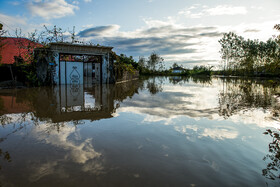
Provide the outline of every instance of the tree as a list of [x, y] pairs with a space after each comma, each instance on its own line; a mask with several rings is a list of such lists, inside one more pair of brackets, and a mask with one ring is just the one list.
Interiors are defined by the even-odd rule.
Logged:
[[175, 62], [174, 64], [173, 62], [172, 68], [176, 68], [180, 66]]
[[145, 72], [146, 68], [146, 59], [143, 57], [139, 57], [138, 64], [138, 69], [140, 73], [141, 73]]
[[138, 64], [139, 67], [144, 68], [145, 66], [146, 59], [143, 57], [139, 57]]
[[[280, 24], [276, 24], [274, 27], [274, 29], [278, 30], [280, 32]], [[276, 35], [276, 39], [278, 43], [279, 45], [280, 43], [280, 34], [277, 36]]]
[[244, 38], [235, 34], [236, 33], [230, 32], [228, 33], [224, 33], [223, 38], [219, 40], [219, 42], [221, 46], [221, 51], [220, 49], [221, 56], [224, 61], [224, 70], [227, 70], [231, 68], [236, 68], [238, 65], [237, 61], [235, 60], [243, 56], [242, 44], [244, 40]]
[[[268, 75], [280, 75], [280, 35], [276, 37], [270, 39], [265, 42], [257, 40], [253, 40], [249, 39], [245, 40], [243, 37], [239, 36], [232, 32], [224, 34], [222, 39], [218, 40], [221, 45], [221, 51], [220, 49], [221, 56], [224, 61], [224, 65], [223, 69], [229, 73], [233, 73], [230, 71], [234, 70], [234, 72], [242, 73], [248, 75], [260, 75], [264, 73]], [[280, 31], [280, 24], [278, 24], [273, 27]]]
[[157, 67], [158, 69], [159, 70], [163, 70], [164, 66], [163, 68], [163, 63], [162, 63], [164, 59], [157, 54], [158, 53], [153, 52], [149, 57], [147, 62], [147, 66], [149, 70], [155, 71]]

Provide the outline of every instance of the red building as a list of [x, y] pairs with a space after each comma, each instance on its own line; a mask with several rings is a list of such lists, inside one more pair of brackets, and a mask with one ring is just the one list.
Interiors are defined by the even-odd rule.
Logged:
[[0, 63], [3, 64], [12, 64], [16, 62], [16, 61], [19, 62], [24, 61], [22, 62], [30, 63], [29, 59], [31, 54], [33, 53], [33, 49], [37, 47], [42, 47], [43, 45], [33, 42], [25, 38], [19, 38], [8, 37], [4, 38], [1, 38], [0, 42], [2, 43], [0, 44], [1, 48], [0, 51], [2, 58]]

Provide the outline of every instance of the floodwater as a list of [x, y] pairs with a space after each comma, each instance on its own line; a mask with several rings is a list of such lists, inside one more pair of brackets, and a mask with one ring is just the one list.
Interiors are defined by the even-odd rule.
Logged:
[[208, 78], [152, 77], [115, 85], [79, 86], [44, 87], [13, 90], [0, 90], [0, 186], [128, 186], [231, 186], [278, 186], [280, 182], [279, 178], [280, 170], [279, 132], [280, 126], [280, 87], [272, 81]]

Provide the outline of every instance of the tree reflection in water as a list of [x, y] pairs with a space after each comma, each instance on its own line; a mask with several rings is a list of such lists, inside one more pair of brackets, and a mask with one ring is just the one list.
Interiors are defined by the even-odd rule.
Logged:
[[269, 129], [263, 133], [269, 135], [273, 138], [271, 143], [269, 143], [269, 154], [266, 155], [263, 159], [264, 161], [268, 161], [268, 163], [266, 169], [263, 169], [263, 176], [273, 180], [280, 179], [280, 173], [279, 175], [280, 167], [280, 131], [279, 133], [280, 128], [278, 131], [273, 131]]
[[[226, 119], [235, 114], [241, 111], [246, 111], [260, 108], [265, 109], [269, 109], [272, 114], [271, 118], [278, 118], [280, 109], [279, 103], [276, 98], [278, 93], [280, 92], [280, 88], [273, 85], [275, 84], [269, 84], [265, 81], [258, 80], [238, 79], [222, 79], [222, 83], [223, 85], [222, 89], [219, 94], [219, 115], [224, 117]], [[279, 121], [279, 116], [278, 119], [274, 119]]]
[[164, 77], [160, 77], [160, 79], [157, 78], [156, 80], [156, 77], [152, 77], [148, 79], [147, 82], [147, 86], [146, 86], [151, 95], [154, 95], [160, 92], [162, 92], [163, 88], [162, 87]]
[[185, 83], [187, 83], [191, 81], [195, 82], [193, 83], [198, 83], [204, 85], [210, 85], [212, 84], [212, 80], [211, 77], [195, 76], [192, 77], [188, 76], [172, 76], [170, 77], [169, 78], [169, 82], [173, 84], [174, 85], [180, 84], [181, 85]]
[[[235, 114], [239, 112], [245, 112], [249, 110], [261, 109], [271, 112], [271, 119], [275, 121], [280, 121], [280, 102], [279, 98], [280, 88], [275, 86], [275, 83], [270, 84], [269, 81], [253, 80], [231, 79], [223, 79], [223, 89], [219, 95], [219, 115], [223, 116], [226, 119]], [[274, 130], [268, 129], [263, 133], [272, 137], [272, 142], [268, 144], [269, 152], [263, 159], [264, 161], [268, 162], [266, 168], [262, 170], [262, 174], [267, 178], [273, 180], [280, 180], [279, 170], [280, 172], [280, 130]]]
[[[8, 161], [6, 162], [11, 162], [11, 160], [12, 162], [11, 157], [8, 151], [4, 151], [6, 152], [2, 151], [1, 147], [0, 149], [0, 159], [3, 160]], [[2, 169], [2, 167], [0, 163], [0, 172]], [[2, 186], [1, 181], [0, 182], [0, 186]]]

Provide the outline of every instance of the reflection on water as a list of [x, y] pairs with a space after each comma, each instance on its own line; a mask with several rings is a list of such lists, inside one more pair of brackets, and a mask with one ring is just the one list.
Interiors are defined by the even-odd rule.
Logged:
[[0, 108], [1, 119], [2, 125], [11, 123], [11, 118], [9, 114], [14, 113], [21, 113], [22, 121], [26, 121], [26, 114], [32, 115], [32, 120], [35, 122], [39, 120], [42, 120], [54, 123], [73, 121], [77, 122], [81, 120], [87, 119], [92, 121], [101, 119], [112, 118], [114, 113], [120, 102], [121, 102], [128, 97], [131, 97], [138, 92], [139, 87], [141, 87], [140, 82], [130, 82], [126, 84], [108, 85], [99, 85], [87, 88], [81, 87], [59, 86], [50, 88], [50, 87], [23, 89], [16, 92], [8, 90], [3, 91], [3, 96], [0, 97], [4, 107]]
[[279, 185], [279, 139], [280, 87], [263, 80], [222, 79], [178, 77], [147, 77], [136, 81], [113, 85], [104, 85], [72, 87], [66, 86], [33, 88], [17, 90], [0, 90], [0, 119], [2, 127], [0, 133], [0, 165], [2, 169], [0, 175], [0, 183], [4, 186], [78, 186], [229, 186], [250, 186]]
[[[2, 149], [0, 149], [0, 158], [5, 160], [9, 162], [11, 162], [11, 158], [10, 154], [6, 151], [7, 152], [2, 151]], [[0, 166], [0, 171], [1, 169], [1, 164]]]
[[269, 154], [267, 154], [264, 158], [265, 161], [268, 161], [267, 167], [264, 169], [263, 170], [263, 175], [268, 178], [273, 180], [280, 179], [280, 173], [279, 175], [280, 165], [280, 132], [278, 131], [273, 131], [269, 129], [263, 134], [268, 134], [273, 138], [271, 143], [269, 143]]
[[219, 98], [219, 103], [220, 107], [219, 109], [219, 113], [226, 118], [241, 111], [260, 108], [265, 109], [269, 109], [272, 113], [272, 117], [279, 119], [279, 102], [277, 97], [277, 90], [279, 93], [279, 88], [276, 88], [272, 85], [268, 85], [262, 84], [255, 80], [247, 80], [234, 79], [230, 80], [223, 80], [223, 89], [220, 93]]

